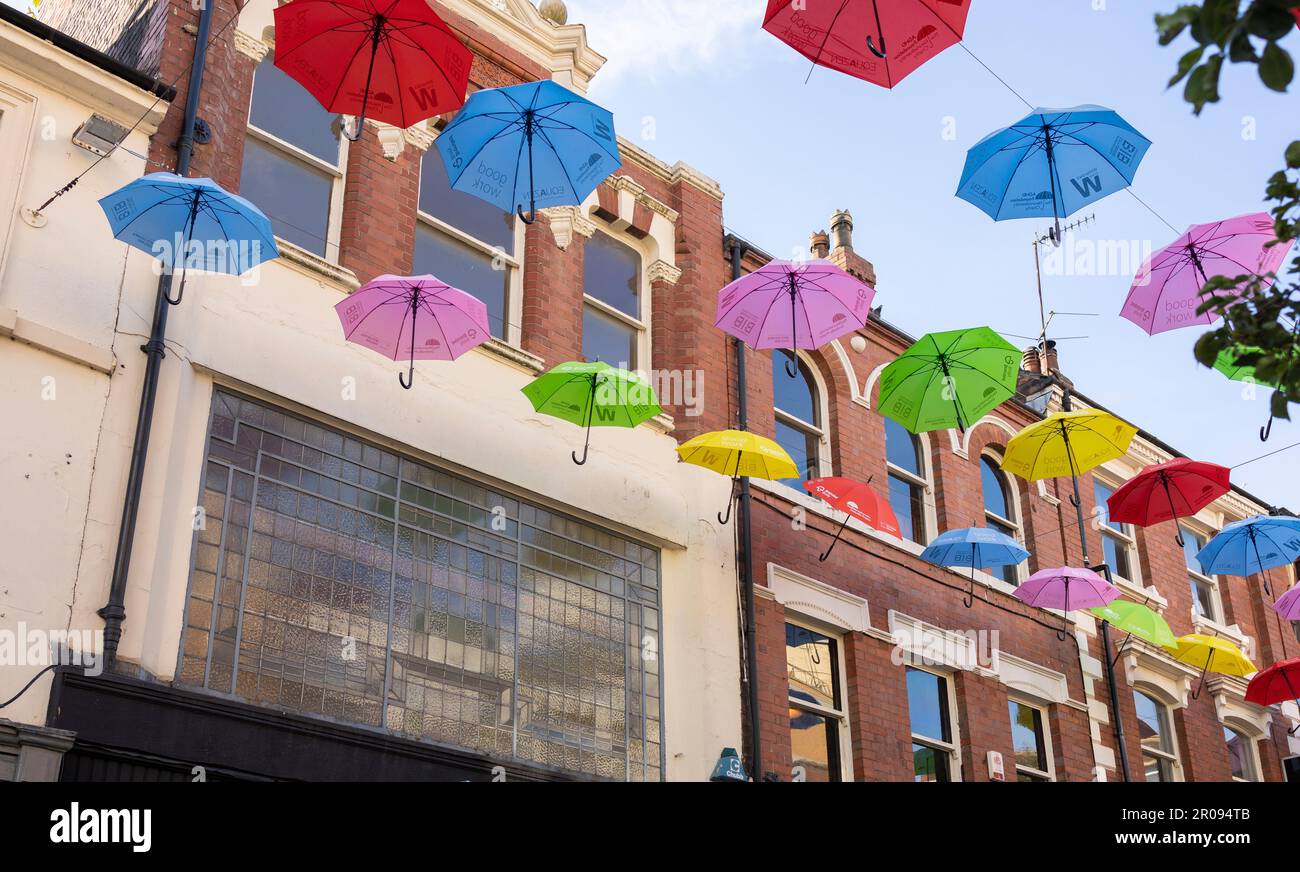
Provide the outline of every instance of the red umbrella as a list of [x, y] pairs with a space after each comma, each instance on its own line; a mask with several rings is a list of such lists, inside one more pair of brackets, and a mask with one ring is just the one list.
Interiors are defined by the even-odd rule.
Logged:
[[1263, 706], [1267, 706], [1295, 699], [1300, 704], [1300, 696], [1295, 689], [1300, 683], [1300, 658], [1292, 658], [1277, 662], [1256, 674], [1249, 683], [1245, 697], [1246, 701]]
[[831, 545], [824, 554], [820, 555], [819, 560], [824, 562], [833, 550], [849, 521], [849, 517], [856, 518], [868, 526], [897, 537], [901, 534], [895, 513], [887, 500], [866, 484], [842, 477], [827, 477], [804, 482], [805, 489], [817, 496], [834, 508], [847, 513], [847, 517], [839, 529]]
[[[1107, 502], [1108, 514], [1111, 521], [1147, 526], [1193, 515], [1230, 490], [1230, 469], [1215, 464], [1179, 458], [1163, 464], [1149, 466], [1114, 492]], [[1180, 546], [1185, 543], [1180, 531], [1176, 537]]]
[[962, 39], [971, 0], [818, 0], [769, 0], [763, 27], [813, 62], [891, 89], [920, 66]]
[[276, 45], [275, 64], [305, 87], [328, 111], [358, 116], [356, 133], [347, 137], [354, 142], [361, 134], [367, 114], [380, 121], [404, 128], [463, 106], [473, 54], [424, 0], [295, 0], [274, 10]]

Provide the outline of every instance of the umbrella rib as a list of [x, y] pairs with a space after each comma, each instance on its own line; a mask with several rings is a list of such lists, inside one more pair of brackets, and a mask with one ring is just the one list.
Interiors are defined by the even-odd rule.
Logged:
[[538, 131], [548, 146], [553, 152], [569, 186], [572, 195], [576, 198], [577, 194], [576, 187], [565, 163], [558, 150], [543, 127], [538, 127]]

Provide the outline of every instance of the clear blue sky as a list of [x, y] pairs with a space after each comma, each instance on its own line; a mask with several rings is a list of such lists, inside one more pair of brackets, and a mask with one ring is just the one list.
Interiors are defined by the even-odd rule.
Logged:
[[[760, 28], [764, 0], [568, 0], [571, 21], [588, 24], [590, 42], [611, 61], [595, 80], [590, 95], [613, 110], [621, 133], [670, 163], [683, 159], [722, 183], [727, 226], [779, 257], [789, 257], [841, 207], [855, 215], [855, 248], [875, 264], [885, 319], [913, 334], [982, 324], [1031, 338], [1040, 332], [1030, 241], [1047, 222], [995, 222], [954, 195], [967, 149], [989, 132], [1024, 117], [1025, 106], [957, 46], [888, 91], [819, 67], [805, 87], [809, 63]], [[1278, 95], [1261, 86], [1252, 66], [1224, 71], [1224, 101], [1198, 117], [1166, 83], [1185, 44], [1163, 49], [1156, 42], [1152, 15], [1175, 8], [1179, 0], [974, 0], [966, 35], [970, 49], [1036, 106], [1061, 107], [1093, 102], [1115, 109], [1153, 141], [1133, 190], [1181, 232], [1187, 225], [1261, 210], [1265, 181], [1281, 164], [1285, 145], [1300, 134], [1300, 92]], [[1192, 457], [1231, 465], [1300, 440], [1300, 423], [1278, 422], [1267, 446], [1257, 436], [1268, 415], [1266, 389], [1248, 401], [1239, 385], [1197, 365], [1190, 349], [1204, 328], [1188, 328], [1152, 338], [1118, 315], [1132, 279], [1131, 273], [1055, 276], [1045, 279], [1048, 309], [1096, 314], [1100, 317], [1058, 317], [1049, 333], [1090, 338], [1061, 342], [1062, 367], [1081, 391]], [[1126, 241], [1142, 250], [1163, 247], [1176, 235], [1125, 192], [1096, 204], [1097, 223], [1077, 234], [1080, 241]], [[1234, 481], [1267, 501], [1300, 510], [1300, 448], [1234, 471]], [[1300, 56], [1299, 31], [1287, 43]], [[955, 123], [955, 139], [943, 135]]]

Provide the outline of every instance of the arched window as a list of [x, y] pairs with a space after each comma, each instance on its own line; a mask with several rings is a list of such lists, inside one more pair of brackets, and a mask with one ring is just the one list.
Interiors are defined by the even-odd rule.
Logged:
[[[772, 371], [776, 440], [787, 452], [800, 470], [801, 478], [788, 483], [798, 486], [801, 481], [822, 475], [823, 447], [826, 435], [822, 419], [821, 390], [808, 365], [790, 351], [778, 350], [772, 353]], [[792, 360], [797, 367], [796, 375], [792, 376], [788, 368]]]
[[1177, 749], [1169, 707], [1146, 693], [1134, 690], [1135, 708], [1139, 723], [1139, 734], [1142, 750], [1145, 780], [1149, 782], [1166, 782], [1175, 781], [1178, 762]]
[[928, 542], [925, 499], [928, 486], [928, 473], [920, 440], [894, 420], [885, 418], [889, 497], [890, 503], [898, 520], [902, 538], [924, 545]]
[[640, 253], [608, 233], [596, 232], [584, 246], [584, 288], [582, 350], [585, 359], [631, 370], [649, 369], [647, 341], [648, 329], [648, 295], [643, 292], [643, 261]]
[[1223, 733], [1229, 759], [1232, 780], [1236, 782], [1259, 782], [1258, 767], [1254, 742], [1247, 734], [1224, 725]]
[[[980, 457], [985, 526], [1021, 542], [1016, 496], [1011, 483], [1001, 470], [998, 459], [987, 455]], [[1018, 585], [1021, 577], [1019, 565], [988, 568], [989, 573], [1009, 584]]]

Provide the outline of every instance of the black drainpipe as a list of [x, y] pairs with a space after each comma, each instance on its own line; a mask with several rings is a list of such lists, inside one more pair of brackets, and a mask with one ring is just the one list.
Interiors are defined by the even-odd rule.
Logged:
[[[757, 651], [751, 515], [751, 490], [749, 477], [741, 477], [740, 482], [740, 509], [737, 521], [739, 545], [738, 565], [745, 598], [746, 669], [748, 690], [749, 728], [751, 739], [751, 754], [750, 773], [756, 783], [763, 781], [766, 776], [762, 766], [761, 723], [759, 704]], [[748, 429], [747, 381], [745, 345], [740, 339], [731, 339], [735, 346], [737, 359], [738, 427], [742, 431]], [[733, 281], [742, 277], [742, 258], [748, 247], [732, 235], [728, 239]]]
[[[124, 605], [132, 551], [161, 366], [165, 354], [164, 347], [172, 276], [165, 272], [159, 279], [152, 329], [148, 342], [141, 347], [147, 359], [119, 535], [108, 602], [96, 613], [105, 620], [104, 639], [104, 660], [111, 665], [115, 659], [126, 613]], [[180, 176], [187, 176], [193, 150], [193, 135], [198, 112], [208, 44], [215, 7], [215, 0], [208, 0], [201, 11], [189, 79], [175, 171]]]

